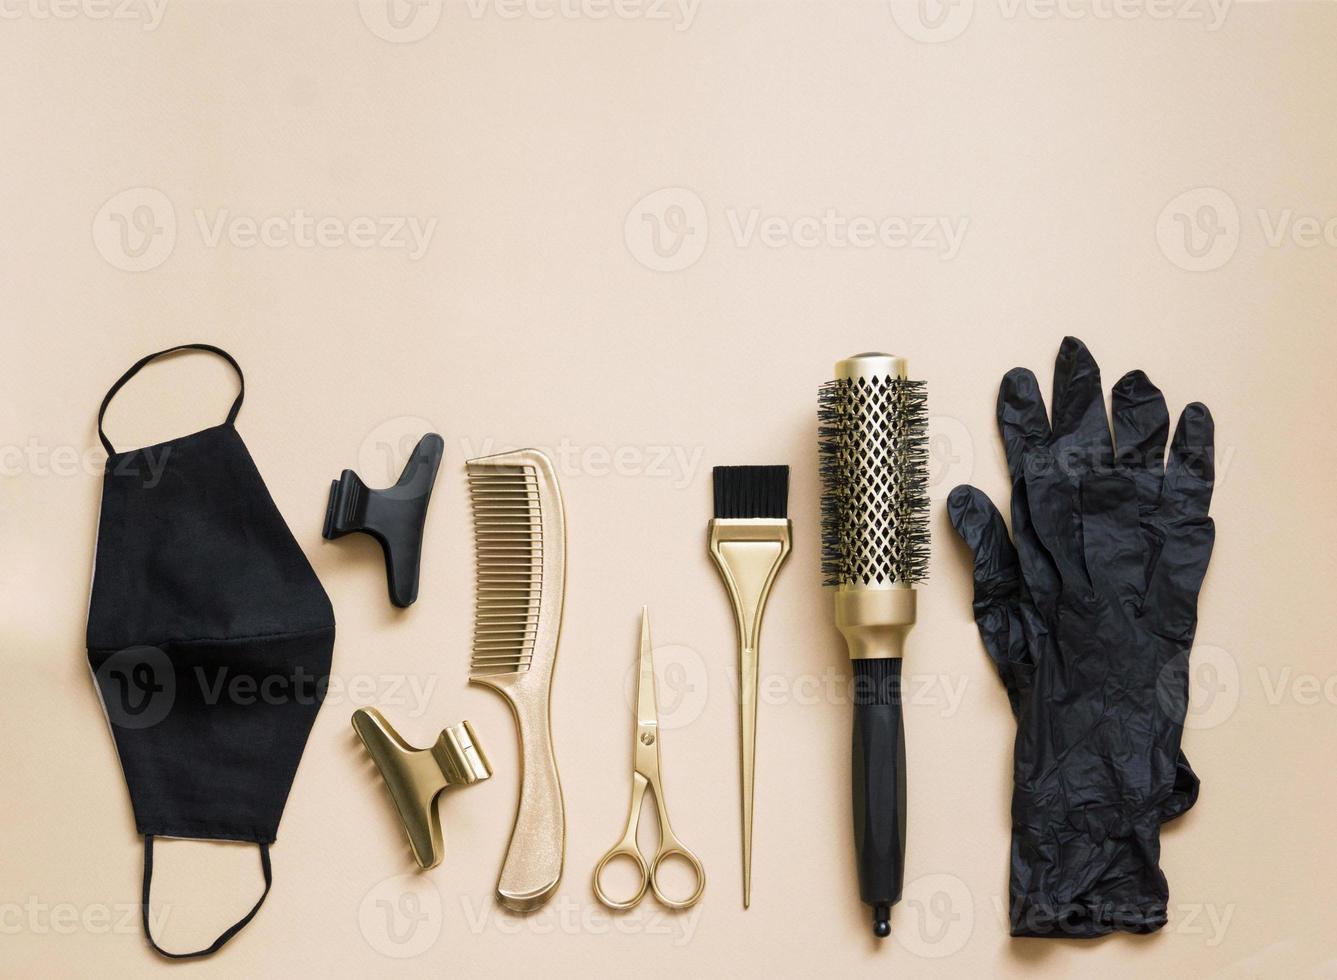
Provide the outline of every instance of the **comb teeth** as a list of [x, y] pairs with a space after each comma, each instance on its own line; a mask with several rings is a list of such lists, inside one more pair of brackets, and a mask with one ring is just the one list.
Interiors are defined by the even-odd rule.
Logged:
[[885, 376], [862, 377], [827, 382], [819, 391], [819, 449], [822, 486], [822, 569], [825, 586], [872, 586], [921, 582], [926, 575], [929, 547], [927, 480], [927, 411], [925, 382]]
[[475, 676], [526, 671], [532, 663], [543, 581], [543, 534], [538, 480], [534, 468], [521, 465], [468, 465], [468, 479], [473, 511], [476, 560], [476, 591], [475, 624], [471, 671]]

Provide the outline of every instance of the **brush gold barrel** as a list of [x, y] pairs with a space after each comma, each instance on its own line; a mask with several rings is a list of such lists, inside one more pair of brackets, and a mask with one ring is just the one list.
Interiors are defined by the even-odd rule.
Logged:
[[758, 686], [762, 621], [772, 584], [791, 550], [792, 522], [787, 519], [788, 466], [716, 467], [713, 473], [715, 493], [715, 518], [709, 522], [709, 552], [723, 580], [736, 621], [739, 655], [740, 773], [743, 833], [743, 907], [750, 907]]
[[[892, 530], [898, 517], [878, 491], [885, 492], [899, 477], [894, 469], [896, 461], [884, 445], [884, 436], [880, 426], [854, 423], [858, 401], [875, 399], [878, 391], [890, 379], [906, 383], [908, 363], [905, 357], [874, 353], [856, 355], [835, 363], [836, 380], [849, 383], [851, 405], [844, 449], [855, 476], [868, 480], [871, 492], [853, 501], [845, 518], [846, 547], [853, 553], [867, 546], [854, 543], [858, 536], [877, 526], [888, 530], [874, 533], [871, 545], [875, 548], [880, 538], [891, 548], [897, 547]], [[917, 603], [914, 587], [891, 574], [868, 576], [866, 567], [835, 586], [835, 623], [846, 640], [851, 660], [903, 657], [906, 637], [916, 620]]]
[[923, 579], [928, 558], [926, 408], [924, 383], [908, 380], [906, 359], [886, 354], [860, 354], [836, 363], [835, 380], [822, 387], [819, 399], [821, 473], [823, 484], [823, 571], [825, 584], [833, 589], [835, 623], [845, 639], [853, 668], [852, 796], [857, 867], [862, 901], [872, 907], [874, 931], [880, 938], [890, 934], [890, 909], [902, 894], [906, 835], [906, 772], [901, 690], [902, 659], [908, 634], [916, 619], [915, 583]]
[[527, 912], [542, 906], [556, 890], [563, 872], [565, 839], [564, 802], [553, 750], [550, 722], [551, 683], [560, 634], [565, 584], [565, 531], [564, 510], [554, 468], [546, 455], [534, 449], [469, 460], [467, 466], [474, 521], [477, 583], [474, 640], [470, 682], [495, 689], [510, 705], [518, 730], [522, 768], [519, 803], [510, 843], [497, 886], [498, 902], [512, 911]]

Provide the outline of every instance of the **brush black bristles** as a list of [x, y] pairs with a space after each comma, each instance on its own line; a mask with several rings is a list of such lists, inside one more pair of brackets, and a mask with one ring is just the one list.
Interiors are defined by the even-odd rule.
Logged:
[[926, 576], [929, 548], [927, 477], [927, 412], [925, 383], [895, 378], [860, 378], [856, 380], [836, 380], [823, 385], [819, 393], [819, 449], [822, 492], [822, 572], [825, 586], [869, 586], [920, 582]]
[[761, 518], [786, 519], [789, 476], [789, 467], [782, 465], [762, 466], [719, 466], [713, 468], [714, 504], [714, 518], [719, 519], [757, 519]]

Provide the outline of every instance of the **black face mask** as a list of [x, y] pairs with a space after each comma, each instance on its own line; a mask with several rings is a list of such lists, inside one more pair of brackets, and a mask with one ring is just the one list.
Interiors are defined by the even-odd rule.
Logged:
[[[210, 345], [188, 344], [142, 358], [111, 387], [98, 412], [98, 432], [107, 452], [87, 634], [88, 657], [113, 734], [145, 850], [142, 896], [144, 933], [155, 951], [171, 957], [205, 956], [218, 950], [252, 919], [267, 895], [272, 881], [268, 845], [273, 842], [294, 774], [328, 682], [335, 626], [329, 599], [277, 509], [233, 423], [243, 402], [244, 384], [223, 424], [154, 446], [118, 453], [101, 429], [110, 398], [149, 361], [173, 351], [196, 348], [220, 355], [242, 376], [232, 356]], [[148, 918], [154, 836], [253, 842], [259, 845], [265, 888], [252, 910], [205, 949], [189, 953], [166, 953], [153, 939]]]

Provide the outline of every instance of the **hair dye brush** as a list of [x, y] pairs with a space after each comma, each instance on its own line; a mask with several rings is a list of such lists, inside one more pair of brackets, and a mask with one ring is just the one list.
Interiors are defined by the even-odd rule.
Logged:
[[762, 621], [770, 589], [791, 548], [792, 522], [787, 519], [789, 466], [726, 466], [713, 468], [714, 516], [709, 525], [709, 551], [725, 584], [737, 623], [739, 656], [740, 757], [743, 831], [743, 908], [750, 906], [753, 811], [759, 658]]
[[905, 753], [901, 693], [903, 643], [916, 618], [915, 584], [924, 578], [928, 558], [926, 397], [924, 382], [906, 380], [906, 359], [882, 353], [864, 353], [836, 363], [836, 380], [822, 386], [819, 396], [819, 448], [822, 484], [823, 583], [834, 590], [835, 620], [848, 645], [854, 676], [854, 715], [852, 753], [854, 831], [861, 900], [874, 908], [874, 933], [882, 938], [890, 934], [890, 906], [900, 899], [903, 885], [906, 818]]

